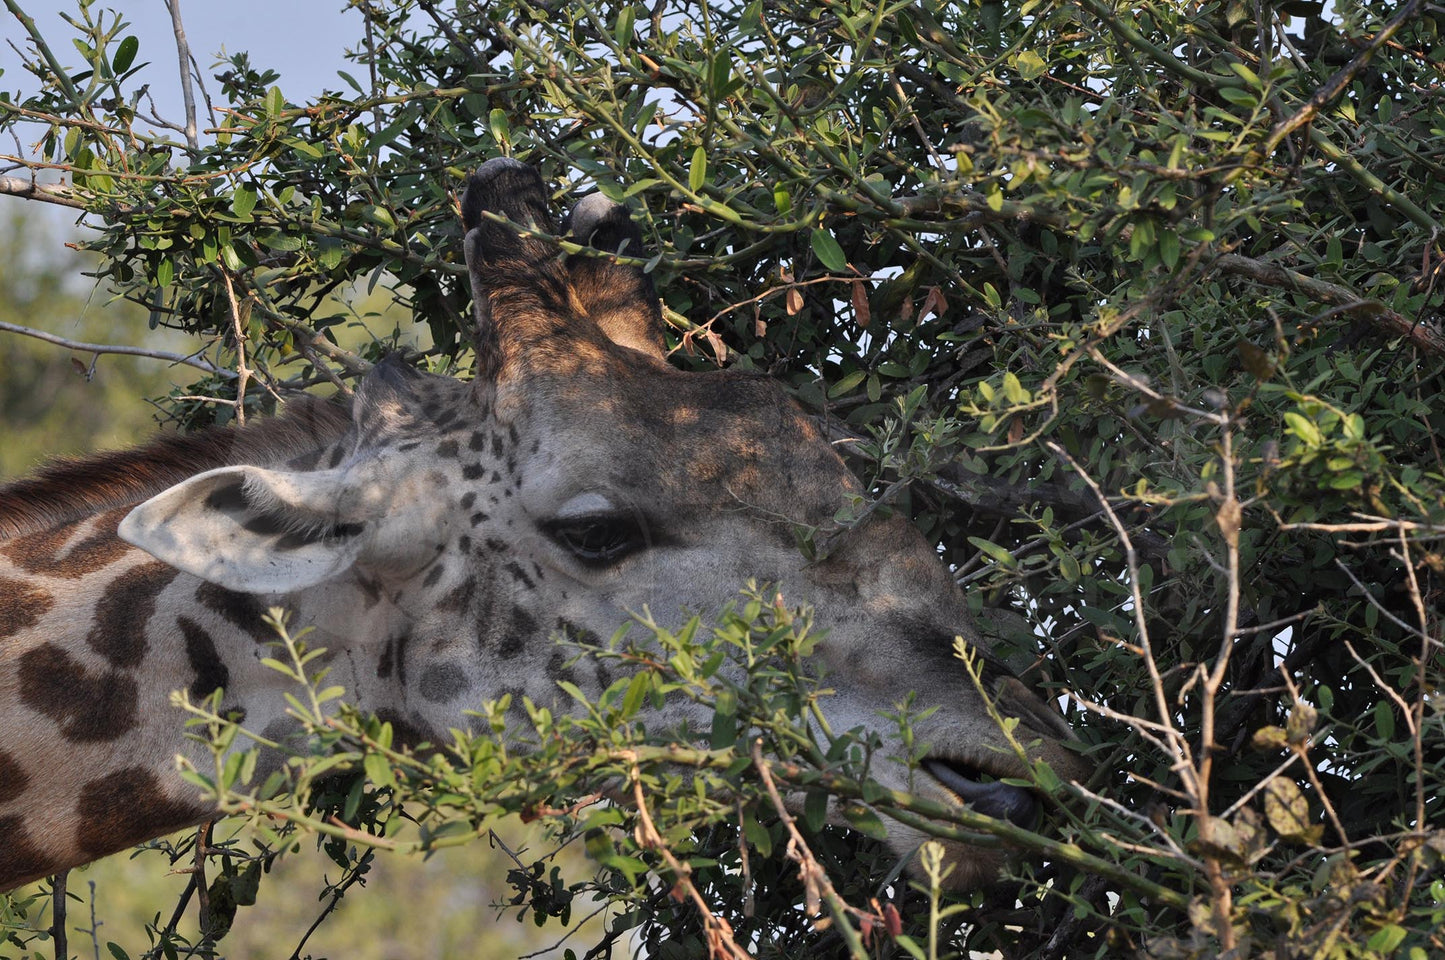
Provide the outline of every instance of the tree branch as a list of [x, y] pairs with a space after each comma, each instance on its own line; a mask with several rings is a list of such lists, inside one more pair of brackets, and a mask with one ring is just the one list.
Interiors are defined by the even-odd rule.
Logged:
[[233, 378], [237, 376], [235, 372], [196, 357], [147, 348], [89, 343], [71, 340], [31, 328], [0, 321], [0, 332], [9, 332], [38, 339], [67, 349], [96, 354], [108, 354], [138, 356], [167, 361], [171, 363], [187, 365], [221, 377]]
[[86, 209], [85, 202], [70, 193], [70, 187], [62, 184], [44, 184], [31, 180], [13, 177], [0, 177], [0, 194], [17, 196], [82, 210]]
[[1367, 322], [1389, 336], [1405, 338], [1418, 348], [1436, 355], [1445, 356], [1445, 332], [1412, 320], [1398, 313], [1378, 300], [1362, 298], [1349, 288], [1308, 277], [1288, 268], [1235, 254], [1224, 254], [1214, 261], [1215, 266], [1229, 273], [1245, 276], [1263, 284], [1299, 291], [1321, 302], [1342, 307], [1343, 311]]

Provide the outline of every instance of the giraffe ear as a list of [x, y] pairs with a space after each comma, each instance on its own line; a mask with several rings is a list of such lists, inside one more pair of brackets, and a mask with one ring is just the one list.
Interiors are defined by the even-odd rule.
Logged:
[[609, 199], [601, 193], [593, 193], [583, 198], [570, 213], [562, 229], [576, 241], [592, 248], [599, 253], [575, 253], [567, 256], [566, 265], [573, 290], [591, 318], [608, 338], [617, 344], [660, 359], [666, 357], [661, 306], [651, 275], [639, 266], [617, 262], [617, 256], [636, 259], [649, 257], [641, 230], [631, 217], [626, 207]]
[[285, 472], [250, 466], [232, 466], [207, 471], [178, 484], [135, 507], [119, 525], [118, 536], [172, 566], [230, 590], [248, 593], [285, 593], [320, 583], [350, 569], [373, 536], [371, 519], [342, 516], [337, 507], [351, 500], [341, 471]]

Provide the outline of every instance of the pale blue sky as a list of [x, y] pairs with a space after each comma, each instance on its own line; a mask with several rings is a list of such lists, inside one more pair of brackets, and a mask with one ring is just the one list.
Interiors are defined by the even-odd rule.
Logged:
[[[254, 66], [279, 71], [281, 89], [292, 102], [304, 102], [324, 88], [348, 89], [335, 73], [344, 69], [365, 84], [365, 70], [344, 60], [345, 48], [358, 44], [363, 34], [362, 18], [356, 11], [345, 9], [344, 0], [245, 0], [239, 3], [216, 0], [179, 0], [188, 43], [214, 97], [219, 93], [210, 77], [219, 52], [249, 51]], [[136, 62], [150, 62], [140, 76], [148, 83], [164, 118], [178, 121], [182, 116], [178, 63], [170, 15], [164, 0], [97, 0], [91, 10], [112, 9], [122, 14], [141, 44]], [[78, 68], [82, 59], [70, 40], [75, 32], [58, 15], [63, 11], [75, 16], [75, 0], [18, 0], [19, 6], [35, 20], [63, 67]], [[10, 44], [28, 49], [23, 27], [8, 11], [0, 9], [0, 90], [29, 93], [35, 89], [34, 77], [19, 67], [19, 59]]]

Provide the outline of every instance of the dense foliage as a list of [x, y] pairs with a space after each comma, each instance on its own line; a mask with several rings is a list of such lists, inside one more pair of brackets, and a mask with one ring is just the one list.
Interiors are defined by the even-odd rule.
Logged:
[[[213, 365], [166, 404], [186, 427], [271, 410], [277, 389], [344, 384], [418, 329], [431, 346], [411, 359], [443, 372], [469, 367], [456, 198], [464, 171], [499, 153], [536, 163], [561, 195], [600, 189], [633, 205], [660, 255], [652, 262], [682, 365], [736, 364], [772, 372], [844, 437], [872, 496], [914, 516], [982, 608], [994, 608], [998, 644], [1038, 686], [1073, 692], [1069, 710], [1099, 765], [1091, 783], [1052, 791], [1062, 802], [1039, 836], [964, 815], [935, 829], [991, 831], [1032, 852], [1009, 883], [957, 905], [895, 877], [883, 849], [803, 817], [807, 848], [832, 885], [792, 861], [767, 781], [849, 798], [860, 834], [877, 833], [876, 808], [907, 816], [908, 797], [882, 795], [865, 781], [869, 745], [841, 737], [830, 755], [787, 734], [810, 703], [807, 620], [759, 601], [743, 602], [714, 637], [656, 630], [671, 659], [630, 657], [637, 671], [587, 712], [532, 715], [539, 752], [519, 759], [485, 736], [425, 760], [391, 752], [386, 729], [360, 716], [317, 729], [338, 763], [371, 776], [325, 783], [306, 815], [278, 800], [250, 800], [243, 767], [204, 772], [232, 802], [321, 829], [337, 862], [356, 864], [376, 844], [417, 850], [472, 839], [491, 812], [522, 809], [585, 837], [596, 877], [519, 866], [517, 903], [540, 918], [569, 916], [596, 894], [617, 905], [594, 955], [625, 954], [637, 937], [653, 956], [955, 955], [970, 948], [1017, 956], [1425, 957], [1445, 951], [1445, 669], [1440, 621], [1445, 532], [1442, 286], [1445, 252], [1445, 15], [1426, 3], [1052, 2], [566, 3], [352, 2], [367, 18], [347, 90], [298, 92], [237, 54], [201, 91], [198, 135], [155, 122], [130, 76], [140, 55], [122, 20], [87, 3], [75, 15], [79, 68], [66, 37], [41, 32], [6, 0], [25, 30], [41, 94], [0, 103], [0, 123], [40, 150], [13, 165], [63, 173], [61, 188], [5, 180], [4, 191], [88, 210], [103, 283], [147, 309], [153, 326], [184, 330]], [[716, 705], [709, 741], [668, 753], [635, 720], [642, 704], [668, 690]], [[349, 318], [331, 295], [359, 284], [384, 285], [411, 320], [346, 350], [331, 330]], [[643, 807], [575, 808], [554, 786], [582, 794], [603, 782], [631, 784]], [[239, 889], [261, 877], [262, 863], [219, 855], [217, 873]], [[11, 899], [0, 932], [45, 953]], [[746, 689], [718, 680], [720, 655], [756, 665]], [[754, 759], [753, 734], [775, 760]]]

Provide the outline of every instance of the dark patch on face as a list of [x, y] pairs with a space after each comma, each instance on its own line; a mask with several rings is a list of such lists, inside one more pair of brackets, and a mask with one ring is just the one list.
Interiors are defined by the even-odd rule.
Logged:
[[497, 651], [499, 657], [506, 659], [517, 656], [525, 649], [528, 641], [536, 637], [539, 632], [537, 620], [526, 610], [516, 606], [511, 612], [510, 629], [504, 637]]
[[379, 679], [386, 679], [390, 677], [394, 668], [394, 641], [389, 638], [384, 644], [381, 658], [378, 664], [376, 674]]
[[345, 451], [341, 446], [337, 446], [332, 452], [328, 460], [328, 468], [334, 469], [341, 463], [345, 456]]
[[115, 667], [133, 668], [139, 665], [147, 649], [146, 626], [154, 614], [158, 595], [177, 576], [178, 571], [163, 562], [153, 561], [127, 571], [108, 585], [97, 603], [93, 623], [86, 639], [91, 648], [102, 655]]
[[546, 673], [549, 678], [571, 683], [575, 682], [572, 669], [566, 665], [570, 658], [566, 656], [560, 651], [555, 651], [550, 658], [546, 666]]
[[115, 670], [92, 674], [66, 652], [51, 642], [23, 653], [19, 660], [19, 683], [21, 698], [26, 705], [55, 721], [66, 739], [76, 742], [99, 742], [116, 740], [135, 726], [138, 696], [137, 685], [132, 676]]
[[197, 589], [196, 600], [234, 626], [246, 632], [259, 644], [276, 640], [277, 636], [262, 620], [265, 610], [259, 599], [252, 595], [235, 592], [211, 583], [204, 583]]
[[0, 888], [6, 888], [41, 877], [54, 870], [55, 865], [47, 859], [41, 849], [32, 843], [27, 835], [22, 815], [0, 816], [0, 835], [6, 839], [0, 845]]
[[425, 670], [419, 682], [419, 692], [424, 699], [434, 703], [444, 703], [455, 699], [467, 688], [469, 681], [463, 669], [455, 664], [442, 663], [432, 665]]
[[397, 448], [399, 452], [409, 452], [417, 448], [421, 445], [421, 441], [412, 441], [402, 444]]
[[433, 742], [437, 739], [432, 731], [424, 724], [404, 717], [396, 711], [388, 709], [376, 710], [377, 718], [392, 725], [393, 733], [393, 745], [414, 748], [425, 742]]
[[498, 460], [502, 459], [503, 455], [503, 449], [500, 435], [496, 434], [492, 434], [491, 439], [491, 452], [493, 459]]
[[97, 521], [95, 532], [74, 544], [63, 557], [58, 556], [75, 533], [75, 524], [68, 524], [12, 539], [0, 548], [0, 552], [28, 573], [70, 579], [77, 579], [101, 569], [125, 555], [132, 548], [116, 535], [116, 527], [130, 509], [122, 508], [102, 515]]
[[468, 492], [461, 498], [460, 503], [462, 509], [471, 509], [475, 502], [477, 494], [474, 492]]
[[474, 527], [479, 525], [488, 519], [488, 514], [479, 510], [469, 517], [470, 525]]
[[453, 440], [448, 440], [440, 444], [436, 450], [436, 456], [444, 458], [456, 458], [459, 454], [459, 445], [457, 441]]
[[445, 611], [455, 611], [464, 610], [468, 608], [476, 588], [477, 582], [475, 577], [468, 577], [465, 581], [454, 588], [437, 602], [438, 609]]
[[441, 431], [445, 431], [451, 428], [456, 418], [456, 412], [449, 410], [444, 412], [434, 420], [434, 425], [437, 430]]
[[176, 830], [201, 820], [209, 812], [196, 803], [169, 798], [164, 793], [157, 775], [141, 767], [131, 767], [110, 773], [87, 783], [81, 792], [77, 807], [80, 824], [77, 830], [77, 844], [88, 856], [97, 857]]
[[15, 579], [0, 577], [0, 638], [11, 636], [36, 624], [53, 606], [54, 600], [50, 594], [37, 586]]
[[535, 588], [535, 584], [522, 567], [513, 560], [504, 565], [504, 569], [515, 579], [522, 583], [529, 590]]
[[423, 587], [429, 588], [435, 585], [441, 578], [444, 575], [445, 569], [444, 565], [438, 562], [434, 565], [423, 580]]
[[4, 803], [19, 797], [25, 790], [29, 782], [29, 778], [15, 758], [9, 754], [0, 749], [0, 803]]
[[464, 467], [462, 473], [463, 479], [468, 480], [475, 480], [481, 478], [484, 471], [482, 465], [478, 464], [471, 464]]
[[519, 436], [515, 424], [508, 424], [508, 431], [509, 437], [511, 445], [516, 445], [519, 441]]
[[474, 452], [480, 451], [484, 449], [486, 442], [486, 437], [482, 431], [475, 431], [469, 436], [468, 449]]
[[366, 609], [371, 609], [381, 598], [381, 588], [379, 584], [363, 576], [358, 576], [354, 582], [363, 593], [363, 602]]
[[213, 638], [205, 629], [189, 618], [183, 616], [176, 619], [183, 636], [188, 660], [197, 677], [188, 688], [193, 698], [200, 700], [208, 697], [217, 690], [226, 688], [229, 684], [229, 671], [220, 656]]
[[509, 548], [508, 542], [495, 538], [488, 537], [485, 541], [486, 546], [493, 552], [506, 552]]
[[397, 678], [404, 686], [406, 682], [406, 671], [407, 665], [406, 660], [408, 647], [411, 641], [411, 634], [402, 634], [395, 640], [395, 661]]
[[457, 546], [458, 550], [464, 555], [469, 555], [472, 551], [472, 542], [469, 536], [465, 535], [458, 536]]
[[559, 617], [556, 622], [556, 629], [563, 637], [572, 642], [594, 646], [600, 646], [601, 642], [599, 637], [594, 631], [576, 624], [568, 619]]

